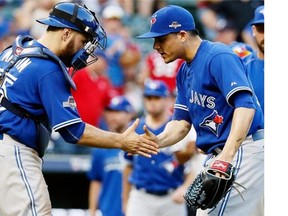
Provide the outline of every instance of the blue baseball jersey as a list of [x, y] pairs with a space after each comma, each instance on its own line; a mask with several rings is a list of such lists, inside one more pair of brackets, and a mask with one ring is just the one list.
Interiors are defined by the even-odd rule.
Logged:
[[[82, 134], [84, 130], [84, 125], [77, 111], [75, 102], [71, 94], [70, 87], [60, 66], [56, 61], [47, 58], [29, 57], [30, 58], [25, 57], [17, 62], [15, 66], [11, 68], [4, 81], [2, 89], [9, 101], [20, 106], [33, 115], [43, 119], [47, 119], [53, 130], [56, 131], [65, 127], [78, 123], [81, 129], [79, 134]], [[28, 118], [22, 118], [6, 110], [4, 107], [0, 106], [0, 136], [5, 133], [16, 139], [18, 141], [36, 150], [40, 150], [36, 140], [36, 126], [34, 121]], [[0, 64], [4, 64], [10, 60], [12, 55], [12, 49], [8, 49], [0, 54]], [[34, 40], [28, 42], [30, 45], [43, 47], [41, 44]]]
[[[156, 192], [159, 191], [163, 191], [176, 188], [182, 184], [184, 180], [184, 165], [179, 165], [174, 155], [171, 147], [167, 147], [160, 150], [160, 151], [157, 155], [153, 155], [150, 159], [139, 155], [128, 156], [126, 152], [124, 155], [125, 159], [134, 167], [129, 179], [129, 182], [137, 187]], [[138, 126], [135, 131], [139, 134], [144, 134], [143, 127], [145, 123], [145, 117], [142, 117]], [[148, 129], [157, 135], [161, 133], [164, 129], [167, 123], [156, 129], [148, 127]]]
[[196, 143], [197, 147], [208, 153], [216, 147], [224, 146], [226, 140], [229, 134], [234, 110], [233, 104], [231, 104], [231, 100], [236, 93], [245, 91], [250, 93], [253, 98], [252, 107], [256, 109], [255, 117], [248, 133], [249, 135], [263, 128], [263, 115], [259, 104], [256, 103], [257, 99], [253, 93], [250, 82], [247, 77], [243, 63], [239, 56], [236, 55], [230, 47], [220, 43], [215, 43], [203, 40], [191, 64], [186, 62], [180, 68], [176, 79], [178, 92], [174, 108], [174, 114], [173, 119], [179, 120], [183, 119], [193, 124], [197, 134]]
[[243, 58], [244, 64], [246, 66], [246, 70], [249, 78], [250, 78], [254, 91], [258, 99], [262, 109], [264, 115], [264, 59], [259, 59], [257, 56], [257, 52], [253, 50], [252, 54], [249, 55]]
[[98, 201], [98, 210], [99, 208], [104, 216], [123, 216], [122, 209], [122, 200], [121, 196], [122, 192], [122, 179], [123, 163], [121, 163], [121, 158], [123, 161], [123, 151], [118, 149], [94, 149], [92, 156], [92, 166], [87, 175], [90, 181], [96, 181], [101, 182], [102, 186], [101, 185], [101, 190]]

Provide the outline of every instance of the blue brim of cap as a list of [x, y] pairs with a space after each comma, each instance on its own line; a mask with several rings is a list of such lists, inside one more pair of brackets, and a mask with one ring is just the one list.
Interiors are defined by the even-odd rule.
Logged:
[[168, 34], [170, 33], [160, 33], [152, 32], [148, 32], [139, 36], [137, 36], [137, 38], [142, 39], [149, 38], [153, 38], [163, 36]]
[[117, 111], [121, 111], [128, 112], [125, 108], [121, 108], [112, 106], [108, 107], [107, 106], [106, 110]]
[[263, 20], [259, 20], [250, 24], [250, 25], [263, 24], [264, 24], [264, 18]]
[[168, 96], [162, 93], [151, 92], [147, 91], [148, 92], [144, 92], [144, 96], [149, 96], [162, 97], [166, 97]]

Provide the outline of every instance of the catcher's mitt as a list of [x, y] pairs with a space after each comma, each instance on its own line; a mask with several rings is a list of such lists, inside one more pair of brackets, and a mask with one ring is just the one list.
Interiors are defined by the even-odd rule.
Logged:
[[[234, 167], [230, 163], [223, 161], [215, 160], [212, 164], [201, 172], [197, 176], [193, 182], [189, 187], [184, 197], [185, 200], [188, 206], [195, 209], [200, 208], [203, 210], [215, 207], [219, 201], [223, 198], [230, 189], [235, 179], [234, 172]], [[225, 175], [225, 178], [216, 176], [215, 172], [221, 173], [221, 174]]]

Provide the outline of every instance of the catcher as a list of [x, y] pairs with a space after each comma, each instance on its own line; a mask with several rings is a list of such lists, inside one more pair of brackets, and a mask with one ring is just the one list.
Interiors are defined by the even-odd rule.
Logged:
[[159, 52], [166, 64], [179, 58], [185, 60], [179, 70], [176, 78], [177, 92], [173, 120], [167, 124], [163, 132], [156, 136], [144, 126], [145, 137], [155, 141], [161, 147], [172, 145], [182, 139], [188, 132], [193, 123], [197, 135], [196, 146], [208, 155], [205, 165], [205, 169], [198, 175], [187, 191], [184, 197], [188, 205], [198, 210], [196, 215], [239, 216], [250, 216], [257, 213], [262, 212], [263, 208], [258, 210], [256, 207], [263, 201], [264, 187], [264, 123], [262, 110], [246, 75], [244, 67], [239, 57], [226, 45], [201, 39], [198, 34], [193, 17], [190, 12], [178, 6], [170, 5], [157, 11], [152, 15], [150, 32], [143, 34], [137, 38], [154, 38], [153, 48]]

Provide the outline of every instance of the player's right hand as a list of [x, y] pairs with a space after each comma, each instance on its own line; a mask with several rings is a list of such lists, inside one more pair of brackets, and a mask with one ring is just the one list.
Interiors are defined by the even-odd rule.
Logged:
[[154, 141], [146, 136], [141, 136], [135, 132], [135, 130], [138, 125], [140, 120], [137, 118], [133, 124], [122, 134], [123, 136], [123, 143], [122, 141], [121, 149], [127, 152], [131, 155], [138, 154], [147, 157], [151, 158], [151, 154], [158, 154], [159, 150], [158, 146], [155, 141]]

